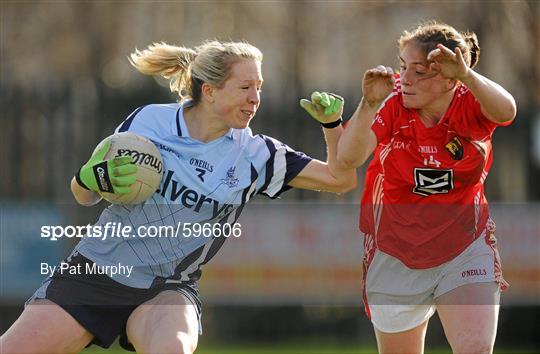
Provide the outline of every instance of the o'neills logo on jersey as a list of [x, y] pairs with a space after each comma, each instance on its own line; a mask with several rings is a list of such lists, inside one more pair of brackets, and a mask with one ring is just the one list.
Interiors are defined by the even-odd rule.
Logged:
[[436, 194], [447, 194], [453, 187], [453, 170], [449, 169], [448, 170], [438, 169], [416, 168], [414, 170], [415, 187], [412, 192], [424, 196]]
[[205, 177], [206, 172], [208, 172], [212, 173], [213, 171], [213, 166], [209, 163], [207, 161], [194, 158], [191, 158], [189, 161], [190, 165], [195, 166], [196, 166], [195, 171], [197, 171], [197, 177], [203, 182], [205, 182]]
[[198, 159], [192, 158], [189, 161], [190, 165], [192, 165], [203, 169], [211, 173], [213, 172], [213, 166], [209, 163], [206, 161]]
[[418, 150], [420, 153], [429, 154], [434, 154], [438, 153], [437, 147], [432, 145], [420, 145], [418, 146]]
[[150, 167], [154, 169], [159, 173], [161, 173], [163, 169], [162, 161], [157, 157], [147, 153], [143, 153], [136, 150], [126, 149], [118, 149], [115, 157], [126, 156], [131, 156], [133, 159], [133, 163], [138, 165], [142, 165]]
[[457, 136], [452, 139], [445, 145], [445, 149], [450, 153], [451, 157], [455, 160], [461, 160], [463, 156], [463, 146]]
[[173, 179], [174, 171], [168, 170], [164, 181], [162, 190], [157, 192], [164, 197], [168, 198], [173, 202], [179, 201], [184, 207], [191, 209], [196, 212], [199, 213], [201, 209], [204, 205], [212, 205], [212, 219], [225, 216], [234, 210], [234, 205], [225, 203], [222, 204], [218, 201], [183, 185]]

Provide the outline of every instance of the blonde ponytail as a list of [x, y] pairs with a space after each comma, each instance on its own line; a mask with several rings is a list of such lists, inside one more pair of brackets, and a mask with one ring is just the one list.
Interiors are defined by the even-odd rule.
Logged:
[[130, 55], [129, 61], [141, 73], [149, 75], [160, 75], [170, 80], [170, 90], [178, 93], [181, 100], [188, 98], [192, 99], [194, 104], [199, 103], [202, 92], [202, 86], [205, 82], [221, 89], [229, 77], [231, 68], [235, 61], [242, 59], [253, 59], [261, 62], [263, 57], [259, 49], [245, 42], [221, 42], [215, 40], [204, 42], [194, 49], [169, 45], [165, 43], [155, 43], [142, 51], [137, 50]]
[[189, 48], [174, 46], [162, 42], [152, 44], [146, 49], [142, 51], [137, 50], [131, 54], [129, 60], [132, 65], [140, 72], [147, 75], [160, 75], [170, 80], [170, 88], [172, 92], [178, 92], [181, 98], [183, 98], [183, 92], [189, 85], [190, 80], [189, 73], [189, 67], [192, 61], [196, 58], [197, 54], [195, 50]]

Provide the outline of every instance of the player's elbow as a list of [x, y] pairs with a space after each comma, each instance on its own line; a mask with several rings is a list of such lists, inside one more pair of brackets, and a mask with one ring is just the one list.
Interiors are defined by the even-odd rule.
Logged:
[[514, 102], [513, 98], [503, 106], [497, 117], [497, 122], [501, 124], [508, 123], [514, 120], [516, 116], [517, 112], [517, 109], [515, 101]]
[[352, 174], [350, 177], [344, 178], [340, 180], [337, 184], [333, 186], [333, 192], [341, 194], [341, 193], [345, 193], [349, 192], [353, 190], [357, 187], [357, 180], [356, 175], [355, 173], [353, 177]]
[[348, 179], [346, 187], [344, 192], [349, 192], [355, 190], [357, 187], [357, 181], [356, 170], [354, 170], [354, 174], [353, 174], [352, 178]]
[[515, 119], [515, 118], [517, 114], [517, 107], [514, 99], [512, 97], [512, 99], [509, 103], [506, 108], [506, 112], [503, 114], [502, 121], [505, 122], [509, 122]]
[[358, 156], [353, 156], [342, 154], [341, 155], [338, 150], [337, 159], [338, 163], [340, 167], [340, 168], [347, 169], [354, 169], [361, 166], [365, 161], [366, 160], [362, 158], [358, 158]]
[[348, 182], [343, 188], [341, 192], [342, 193], [346, 193], [355, 190], [357, 186], [357, 182], [356, 178], [354, 178], [348, 181]]
[[509, 96], [508, 98], [502, 99], [497, 107], [492, 107], [491, 111], [483, 110], [483, 114], [484, 113], [488, 119], [498, 124], [508, 124], [516, 118], [517, 112], [517, 108], [516, 103], [513, 97]]

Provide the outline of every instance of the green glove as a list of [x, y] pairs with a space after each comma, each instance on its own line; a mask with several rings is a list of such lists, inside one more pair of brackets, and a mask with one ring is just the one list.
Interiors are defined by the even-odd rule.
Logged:
[[342, 97], [331, 93], [322, 92], [322, 93], [316, 91], [311, 94], [311, 100], [303, 99], [300, 100], [300, 106], [306, 110], [311, 116], [313, 118], [323, 125], [330, 123], [330, 124], [341, 121], [341, 117], [344, 101]]
[[80, 170], [75, 176], [77, 181], [83, 188], [97, 192], [105, 192], [119, 194], [127, 194], [131, 191], [129, 187], [136, 181], [137, 166], [133, 164], [133, 160], [131, 156], [124, 156], [106, 160], [104, 158], [109, 150], [112, 141], [109, 138], [102, 146], [95, 150], [88, 162], [82, 166]]

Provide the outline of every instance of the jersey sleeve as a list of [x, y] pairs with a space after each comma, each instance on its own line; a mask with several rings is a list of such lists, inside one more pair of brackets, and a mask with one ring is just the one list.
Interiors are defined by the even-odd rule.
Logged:
[[397, 107], [399, 98], [398, 93], [398, 88], [396, 87], [393, 91], [385, 100], [377, 112], [374, 118], [371, 128], [377, 138], [377, 143], [383, 143], [391, 138], [392, 128], [392, 123], [396, 116], [397, 112]]
[[147, 138], [151, 140], [158, 138], [164, 134], [169, 134], [170, 130], [170, 121], [177, 112], [176, 108], [164, 105], [146, 105], [138, 108], [131, 113], [123, 122], [119, 124], [115, 130], [115, 133], [126, 132], [130, 132]]
[[312, 158], [301, 152], [296, 151], [280, 141], [264, 135], [258, 135], [264, 142], [266, 152], [267, 151], [268, 157], [262, 169], [261, 177], [257, 185], [258, 194], [262, 194], [273, 199], [278, 197], [282, 193], [291, 188], [288, 183], [298, 175], [312, 159]]

